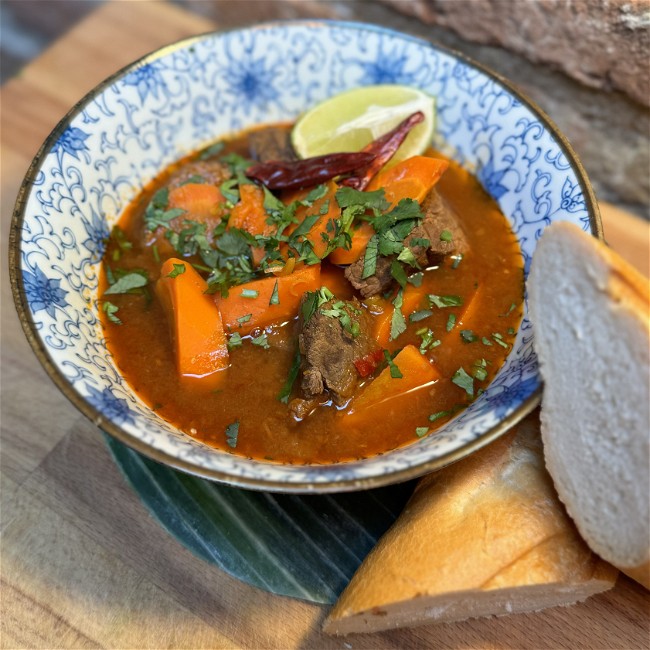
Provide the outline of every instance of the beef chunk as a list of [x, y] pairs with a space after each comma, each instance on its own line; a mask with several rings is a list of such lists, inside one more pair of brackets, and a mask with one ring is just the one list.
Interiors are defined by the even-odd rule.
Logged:
[[357, 261], [347, 267], [345, 271], [345, 276], [355, 289], [359, 291], [364, 298], [383, 293], [391, 286], [393, 279], [391, 272], [392, 257], [387, 257], [379, 256], [377, 259], [375, 273], [367, 278], [363, 279], [364, 254]]
[[[467, 249], [467, 241], [458, 217], [435, 189], [429, 193], [422, 206], [423, 218], [404, 239], [404, 244], [410, 248], [413, 253], [418, 266], [422, 268], [440, 263], [447, 254], [463, 252]], [[394, 282], [391, 272], [391, 266], [395, 256], [378, 256], [375, 273], [371, 276], [362, 280], [365, 254], [346, 269], [345, 276], [352, 285], [365, 298], [386, 292]], [[445, 230], [451, 235], [450, 242], [441, 237]], [[425, 246], [421, 240], [428, 240], [429, 245]]]
[[219, 185], [230, 178], [231, 174], [229, 168], [224, 164], [216, 160], [196, 160], [188, 163], [184, 165], [171, 176], [168, 186], [171, 190], [189, 181], [192, 177], [196, 176], [202, 178], [204, 182], [215, 185]]
[[290, 129], [282, 127], [266, 127], [249, 133], [249, 143], [251, 155], [255, 160], [263, 163], [271, 161], [281, 161], [286, 162], [297, 159], [290, 141]]
[[[376, 346], [370, 335], [370, 325], [357, 300], [344, 301], [334, 298], [317, 307], [306, 323], [301, 319], [301, 332], [299, 336], [299, 346], [302, 359], [302, 374], [301, 389], [306, 400], [310, 400], [328, 390], [333, 401], [340, 405], [350, 398], [357, 384], [358, 374], [354, 362], [370, 353]], [[350, 320], [346, 328], [347, 318], [341, 317], [344, 313]]]
[[[422, 210], [424, 217], [420, 224], [415, 227], [405, 239], [405, 244], [408, 245], [416, 238], [428, 239], [429, 243], [428, 250], [420, 245], [409, 246], [413, 252], [416, 259], [422, 267], [432, 264], [440, 263], [445, 256], [454, 253], [464, 253], [467, 248], [467, 241], [458, 217], [440, 194], [434, 188], [422, 204]], [[440, 238], [444, 230], [451, 234], [450, 242]]]
[[288, 409], [295, 420], [299, 421], [303, 420], [307, 417], [319, 406], [319, 398], [305, 399], [297, 397], [290, 401], [288, 405]]

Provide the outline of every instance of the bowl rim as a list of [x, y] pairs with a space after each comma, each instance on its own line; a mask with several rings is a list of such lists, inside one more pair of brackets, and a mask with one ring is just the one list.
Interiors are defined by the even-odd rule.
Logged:
[[516, 85], [480, 62], [453, 48], [404, 32], [372, 23], [327, 19], [268, 20], [255, 25], [205, 32], [178, 40], [156, 49], [119, 69], [95, 86], [73, 105], [53, 128], [34, 156], [20, 185], [11, 220], [8, 245], [9, 276], [14, 304], [24, 333], [33, 351], [50, 378], [67, 399], [98, 428], [129, 447], [153, 460], [192, 475], [241, 488], [288, 493], [329, 493], [369, 489], [414, 479], [457, 461], [494, 441], [536, 408], [541, 403], [542, 385], [512, 413], [476, 439], [460, 448], [420, 464], [371, 477], [325, 481], [321, 483], [305, 481], [290, 483], [256, 477], [234, 476], [224, 471], [195, 465], [160, 449], [156, 449], [129, 434], [103, 415], [77, 392], [56, 365], [36, 330], [34, 319], [28, 305], [21, 271], [21, 234], [29, 191], [49, 151], [75, 117], [80, 114], [85, 106], [119, 79], [143, 65], [207, 39], [240, 32], [261, 31], [285, 27], [341, 27], [358, 31], [387, 34], [448, 55], [476, 69], [499, 84], [530, 110], [553, 136], [576, 177], [584, 197], [591, 234], [604, 242], [603, 228], [597, 201], [584, 167], [569, 142], [549, 116]]

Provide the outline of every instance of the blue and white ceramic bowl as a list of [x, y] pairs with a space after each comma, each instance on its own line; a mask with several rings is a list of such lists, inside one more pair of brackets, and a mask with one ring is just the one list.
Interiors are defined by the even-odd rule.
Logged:
[[273, 23], [243, 30], [199, 36], [161, 49], [117, 73], [84, 98], [57, 126], [35, 158], [20, 191], [14, 215], [10, 254], [14, 297], [27, 337], [45, 368], [64, 394], [100, 428], [145, 455], [187, 472], [236, 485], [267, 490], [317, 492], [359, 489], [405, 480], [446, 465], [490, 442], [536, 406], [540, 396], [540, 382], [529, 320], [525, 316], [512, 352], [493, 383], [469, 408], [435, 434], [402, 449], [360, 462], [315, 466], [289, 466], [245, 459], [208, 447], [171, 427], [143, 404], [120, 375], [106, 347], [97, 309], [98, 271], [107, 236], [123, 210], [145, 184], [172, 161], [221, 137], [259, 123], [291, 120], [317, 102], [338, 92], [365, 84], [396, 83], [416, 86], [437, 97], [438, 114], [435, 145], [475, 172], [487, 191], [497, 200], [519, 238], [527, 270], [539, 236], [551, 222], [565, 219], [601, 237], [598, 210], [587, 179], [571, 148], [548, 118], [504, 80], [464, 57], [403, 34], [368, 25], [331, 22]]

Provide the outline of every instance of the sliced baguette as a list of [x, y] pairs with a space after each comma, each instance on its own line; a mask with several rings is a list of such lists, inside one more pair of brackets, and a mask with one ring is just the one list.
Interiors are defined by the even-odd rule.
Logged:
[[534, 327], [536, 348], [545, 385], [542, 404], [542, 432], [546, 463], [560, 497], [583, 537], [594, 551], [648, 588], [650, 584], [650, 301], [648, 280], [603, 244], [569, 223], [556, 223], [545, 230], [533, 258], [528, 284], [530, 317]]
[[471, 456], [421, 480], [404, 511], [362, 564], [324, 623], [324, 632], [341, 635], [357, 632], [373, 632], [397, 627], [538, 610], [551, 606], [571, 604], [614, 586], [617, 571], [595, 556], [582, 541], [557, 497], [550, 478], [544, 469], [537, 413], [532, 415], [512, 432]]

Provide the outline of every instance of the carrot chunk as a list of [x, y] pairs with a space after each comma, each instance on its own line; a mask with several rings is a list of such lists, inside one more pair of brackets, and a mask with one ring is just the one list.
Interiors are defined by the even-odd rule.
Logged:
[[186, 213], [180, 218], [198, 221], [204, 223], [217, 225], [223, 213], [224, 197], [217, 186], [206, 183], [186, 183], [169, 191], [169, 209], [183, 209]]
[[[375, 420], [391, 421], [396, 418], [403, 417], [404, 412], [410, 412], [410, 403], [417, 396], [418, 390], [426, 388], [441, 378], [440, 373], [414, 345], [407, 345], [397, 354], [392, 363], [393, 367], [386, 367], [371, 383], [364, 387], [362, 391], [351, 403], [350, 408], [343, 417], [343, 424], [355, 426], [361, 425], [370, 417]], [[395, 366], [401, 377], [395, 377], [391, 373]]]
[[368, 186], [366, 191], [371, 191], [384, 188], [386, 200], [394, 207], [401, 199], [408, 198], [420, 202], [425, 198], [431, 189], [438, 181], [450, 164], [445, 160], [424, 156], [413, 156], [380, 173], [374, 177]]
[[[228, 227], [238, 228], [254, 235], [268, 236], [274, 228], [267, 221], [267, 215], [264, 205], [264, 191], [259, 187], [252, 184], [245, 184], [240, 186], [240, 201], [233, 207], [228, 223]], [[254, 265], [258, 266], [265, 254], [264, 247], [252, 247]]]
[[[394, 309], [393, 303], [388, 303], [386, 307], [382, 313], [376, 316], [374, 320], [373, 335], [379, 346], [385, 348], [389, 346], [390, 338], [391, 325]], [[404, 288], [401, 311], [407, 321], [410, 314], [417, 310], [426, 295], [426, 291], [420, 287], [409, 284]]]
[[[448, 161], [424, 156], [414, 156], [378, 174], [369, 184], [366, 191], [373, 191], [383, 187], [387, 201], [394, 207], [401, 199], [410, 198], [418, 202], [422, 202], [432, 188], [438, 181], [448, 166]], [[369, 222], [363, 222], [356, 228], [351, 231], [352, 246], [348, 251], [340, 247], [331, 253], [329, 258], [332, 263], [339, 264], [351, 264], [358, 260], [375, 231]]]
[[293, 318], [298, 314], [301, 298], [306, 291], [313, 291], [320, 288], [320, 264], [302, 267], [291, 274], [277, 277], [273, 276], [249, 282], [232, 287], [229, 291], [229, 295], [225, 299], [217, 293], [213, 298], [221, 313], [225, 329], [230, 333], [238, 332], [242, 335], [246, 335], [254, 329], [282, 323]]
[[376, 233], [371, 224], [367, 222], [361, 222], [357, 227], [353, 227], [350, 232], [351, 240], [351, 248], [347, 250], [343, 248], [337, 248], [330, 254], [328, 258], [332, 263], [344, 265], [351, 264], [358, 260], [360, 256], [364, 253], [366, 247], [371, 237]]
[[225, 334], [220, 313], [211, 297], [206, 294], [207, 284], [187, 261], [171, 258], [164, 262], [161, 268], [161, 276], [155, 287], [155, 291], [163, 306], [170, 325], [179, 376], [185, 380], [200, 381], [200, 386], [212, 389], [221, 386], [226, 377], [225, 369], [229, 366], [229, 358]]
[[[329, 180], [326, 184], [327, 190], [324, 196], [314, 201], [310, 207], [300, 206], [296, 211], [297, 223], [288, 228], [286, 234], [290, 235], [296, 232], [307, 218], [319, 215], [308, 231], [303, 237], [311, 242], [315, 255], [322, 259], [326, 253], [329, 245], [329, 241], [334, 235], [334, 220], [339, 219], [341, 215], [341, 210], [336, 200], [335, 195], [338, 188], [337, 184]], [[298, 191], [285, 198], [286, 203], [305, 198], [309, 191]]]

